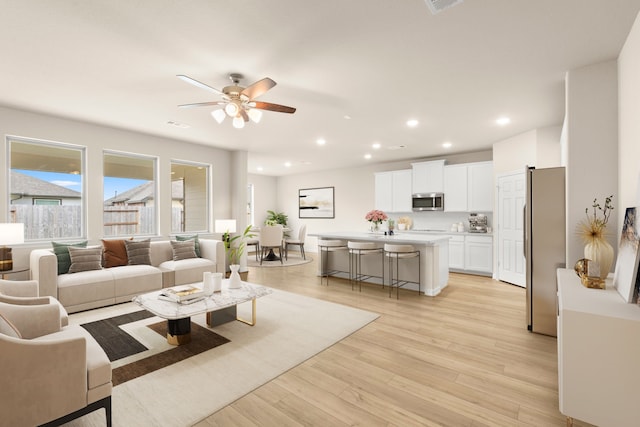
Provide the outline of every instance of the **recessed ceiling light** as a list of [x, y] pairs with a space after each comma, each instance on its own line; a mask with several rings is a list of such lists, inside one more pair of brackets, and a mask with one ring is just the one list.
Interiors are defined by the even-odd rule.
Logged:
[[504, 126], [510, 123], [510, 118], [506, 117], [501, 117], [496, 120], [497, 125]]
[[451, 148], [452, 144], [451, 142], [444, 142], [442, 145], [443, 148]]
[[372, 148], [376, 150], [381, 148], [381, 144], [379, 143], [373, 143], [372, 146]]
[[291, 167], [292, 163], [291, 165], [291, 162], [288, 161], [284, 163], [284, 166], [287, 167]]
[[351, 118], [351, 116], [347, 115], [345, 115], [343, 116], [345, 120], [350, 120]]
[[367, 160], [372, 158], [372, 155], [368, 153], [364, 155], [364, 158], [367, 159]]
[[416, 127], [419, 123], [419, 121], [415, 119], [411, 119], [406, 122], [407, 126], [412, 127]]
[[326, 144], [326, 140], [322, 138], [318, 138], [316, 141], [317, 145], [320, 145], [321, 146]]
[[264, 170], [262, 166], [258, 166], [256, 169], [258, 170], [256, 171], [260, 171], [260, 172]]

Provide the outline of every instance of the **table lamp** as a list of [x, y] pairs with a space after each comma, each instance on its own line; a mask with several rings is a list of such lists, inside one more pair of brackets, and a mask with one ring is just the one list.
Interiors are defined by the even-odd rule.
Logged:
[[12, 255], [11, 250], [7, 245], [24, 243], [24, 223], [0, 223], [0, 271], [8, 271], [13, 269]]
[[236, 219], [224, 219], [222, 220], [215, 220], [215, 233], [222, 233], [222, 239], [228, 247], [229, 237], [230, 233], [236, 233]]

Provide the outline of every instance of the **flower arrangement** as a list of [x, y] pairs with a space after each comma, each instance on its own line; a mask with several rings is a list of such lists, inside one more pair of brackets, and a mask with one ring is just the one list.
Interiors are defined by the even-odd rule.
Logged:
[[378, 225], [382, 223], [382, 221], [386, 220], [389, 218], [388, 217], [383, 211], [379, 210], [371, 210], [366, 214], [365, 219], [368, 221]]
[[[611, 203], [613, 196], [613, 194], [605, 199], [605, 203], [603, 208], [597, 201], [597, 197], [593, 202], [592, 207], [592, 214], [589, 214], [589, 208], [585, 208], [586, 219], [581, 221], [578, 225], [578, 232], [585, 244], [603, 240], [605, 237], [606, 226], [610, 216], [614, 208]], [[603, 214], [601, 218], [597, 215], [600, 213]]]

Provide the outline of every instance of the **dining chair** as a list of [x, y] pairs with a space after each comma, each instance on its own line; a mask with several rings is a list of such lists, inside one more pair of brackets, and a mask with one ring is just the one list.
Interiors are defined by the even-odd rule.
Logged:
[[279, 252], [279, 259], [282, 265], [283, 261], [282, 257], [283, 253], [283, 227], [280, 223], [276, 225], [262, 227], [260, 233], [260, 238], [259, 242], [261, 254], [260, 261], [261, 266], [268, 250], [270, 252], [277, 248]]
[[306, 224], [303, 224], [299, 229], [297, 238], [288, 238], [284, 240], [285, 248], [285, 257], [288, 261], [289, 246], [299, 246], [302, 258], [306, 260], [305, 249], [304, 251], [304, 246], [306, 235]]

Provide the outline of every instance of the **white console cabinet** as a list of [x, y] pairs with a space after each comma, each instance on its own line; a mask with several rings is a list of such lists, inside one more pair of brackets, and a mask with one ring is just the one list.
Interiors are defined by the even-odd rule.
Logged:
[[640, 306], [626, 303], [613, 287], [611, 279], [607, 281], [605, 290], [589, 289], [581, 285], [579, 278], [572, 269], [559, 269], [557, 273], [558, 293], [558, 366], [559, 410], [566, 416], [603, 427], [640, 426], [640, 418], [638, 414], [638, 391], [640, 387]]

